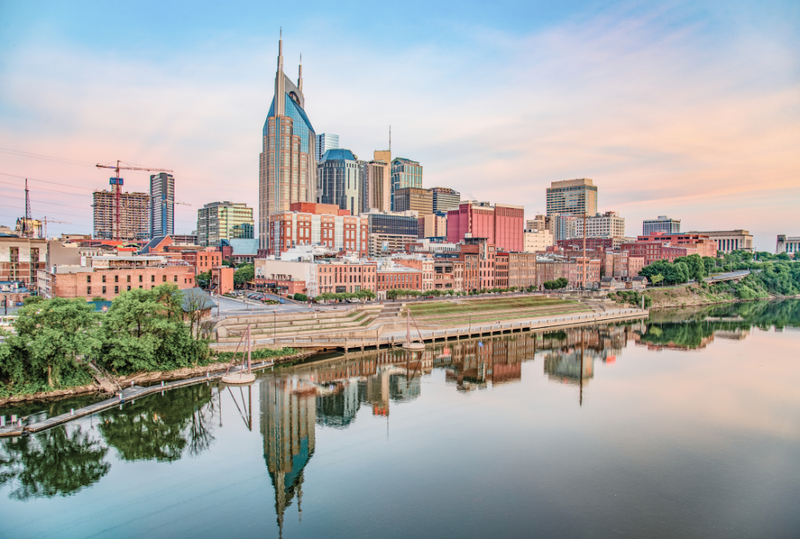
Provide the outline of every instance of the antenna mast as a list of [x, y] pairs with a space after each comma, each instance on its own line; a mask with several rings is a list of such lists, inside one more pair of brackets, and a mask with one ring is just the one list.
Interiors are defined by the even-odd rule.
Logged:
[[33, 234], [31, 218], [31, 209], [29, 193], [28, 185], [28, 181], [26, 177], [25, 182], [25, 215], [22, 228], [23, 237], [32, 237]]

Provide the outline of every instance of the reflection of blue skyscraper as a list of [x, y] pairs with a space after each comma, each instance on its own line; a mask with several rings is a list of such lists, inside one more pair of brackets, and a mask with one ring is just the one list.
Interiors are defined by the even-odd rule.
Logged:
[[305, 112], [301, 63], [296, 86], [283, 72], [282, 38], [279, 43], [278, 65], [275, 82], [274, 97], [262, 133], [262, 151], [259, 162], [259, 249], [268, 249], [268, 231], [270, 214], [291, 210], [289, 205], [296, 202], [314, 202], [316, 197], [316, 135]]
[[261, 432], [264, 439], [264, 456], [275, 491], [275, 506], [278, 525], [282, 531], [284, 513], [296, 494], [300, 503], [302, 496], [303, 470], [313, 455], [315, 447], [316, 389], [290, 378], [263, 379], [260, 386], [260, 417]]

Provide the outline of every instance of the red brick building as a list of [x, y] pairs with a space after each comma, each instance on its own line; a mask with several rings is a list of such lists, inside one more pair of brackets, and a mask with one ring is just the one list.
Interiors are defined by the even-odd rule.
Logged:
[[354, 263], [347, 261], [332, 261], [317, 264], [318, 293], [353, 293], [362, 290], [370, 290], [377, 293], [378, 289], [377, 268], [377, 263], [371, 262]]
[[350, 253], [362, 257], [368, 256], [368, 221], [366, 217], [349, 215], [349, 210], [340, 210], [336, 205], [304, 203], [296, 203], [291, 205], [293, 211], [274, 214], [269, 217], [269, 255], [277, 256], [298, 245], [321, 245], [332, 250]]
[[474, 238], [486, 238], [489, 243], [505, 251], [513, 251], [520, 252], [524, 251], [524, 207], [500, 204], [493, 206], [486, 203], [462, 202], [458, 209], [448, 211], [447, 222], [447, 241], [453, 243], [457, 243], [469, 237]]
[[39, 270], [39, 293], [44, 297], [82, 298], [88, 300], [98, 297], [111, 301], [122, 293], [136, 288], [148, 290], [163, 284], [173, 284], [182, 290], [195, 287], [193, 267], [185, 266], [165, 266], [163, 257], [101, 257], [105, 258], [119, 258], [116, 263], [100, 266], [89, 267], [79, 266], [54, 266], [53, 271]]
[[422, 271], [411, 268], [400, 266], [379, 268], [377, 272], [377, 296], [383, 300], [386, 296], [386, 291], [393, 289], [412, 290], [417, 290], [422, 291]]
[[648, 235], [638, 236], [636, 243], [645, 242], [656, 242], [667, 243], [673, 246], [686, 247], [690, 255], [696, 253], [702, 256], [717, 257], [717, 243], [707, 235], [696, 233], [673, 233], [655, 232]]
[[666, 260], [672, 263], [676, 258], [689, 255], [696, 252], [696, 248], [690, 245], [678, 246], [673, 246], [660, 241], [638, 241], [633, 243], [626, 243], [621, 245], [621, 250], [628, 252], [630, 257], [641, 257], [644, 261], [644, 265], [646, 266], [659, 260]]

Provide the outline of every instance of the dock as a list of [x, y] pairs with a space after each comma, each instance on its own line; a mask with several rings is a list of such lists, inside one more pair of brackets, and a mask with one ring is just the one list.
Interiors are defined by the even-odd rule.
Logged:
[[[134, 385], [117, 392], [114, 397], [66, 413], [51, 417], [41, 421], [27, 425], [23, 424], [21, 419], [14, 424], [0, 427], [0, 437], [13, 437], [23, 435], [27, 433], [36, 433], [74, 420], [83, 417], [89, 416], [146, 396], [196, 384], [220, 379], [224, 376], [225, 370], [215, 373], [208, 373], [204, 375], [167, 383], [162, 381], [160, 385], [143, 387]], [[266, 360], [252, 365], [252, 370], [260, 370], [275, 366], [275, 362]], [[238, 372], [241, 367], [236, 367], [231, 372]]]

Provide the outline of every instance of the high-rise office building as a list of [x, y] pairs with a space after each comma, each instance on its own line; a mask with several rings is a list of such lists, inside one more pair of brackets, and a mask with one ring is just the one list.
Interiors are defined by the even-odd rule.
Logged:
[[262, 133], [262, 150], [259, 163], [259, 223], [258, 227], [259, 249], [268, 250], [268, 230], [270, 214], [289, 210], [289, 206], [295, 202], [314, 202], [316, 198], [316, 134], [306, 114], [303, 90], [302, 63], [299, 67], [298, 80], [296, 86], [283, 72], [282, 38], [279, 43], [278, 65], [276, 74], [273, 100]]
[[335, 204], [341, 209], [349, 210], [351, 215], [359, 215], [363, 203], [360, 194], [362, 168], [354, 154], [348, 149], [327, 150], [318, 164], [317, 176], [318, 180], [317, 202], [324, 204]]
[[254, 239], [254, 231], [253, 209], [248, 207], [243, 203], [234, 203], [226, 201], [210, 203], [198, 210], [197, 244], [206, 247], [213, 247], [218, 246], [221, 240], [242, 239]]
[[681, 220], [677, 219], [673, 219], [666, 216], [660, 216], [654, 220], [643, 220], [643, 235], [649, 235], [655, 232], [662, 232], [670, 234], [680, 233]]
[[174, 181], [174, 177], [170, 174], [164, 172], [150, 176], [150, 237], [174, 235], [174, 200], [175, 196]]
[[339, 143], [339, 135], [327, 133], [323, 133], [316, 136], [317, 145], [316, 150], [316, 157], [317, 161], [321, 161], [323, 156], [327, 150], [340, 148]]
[[391, 210], [391, 186], [390, 161], [382, 159], [380, 157], [387, 157], [388, 152], [375, 151], [375, 155], [374, 160], [363, 164], [362, 169], [362, 212], [368, 212], [372, 210], [382, 212]]
[[460, 204], [460, 193], [452, 189], [443, 187], [435, 187], [430, 189], [432, 196], [433, 208], [433, 212], [447, 211], [457, 209]]
[[[587, 237], [596, 238], [620, 238], [625, 237], [625, 219], [619, 216], [619, 212], [606, 212], [603, 214], [588, 215], [585, 226], [583, 217], [577, 217], [576, 222], [576, 237], [582, 237], [585, 231]], [[569, 238], [558, 238], [561, 239], [571, 239]]]
[[391, 168], [392, 178], [392, 208], [395, 212], [395, 206], [394, 195], [396, 190], [409, 187], [418, 188], [422, 188], [422, 180], [423, 168], [418, 162], [403, 158], [395, 158], [392, 162]]
[[433, 213], [433, 205], [432, 194], [429, 190], [418, 188], [407, 187], [395, 190], [395, 211], [400, 212], [409, 211], [416, 211], [422, 216]]
[[578, 216], [584, 214], [593, 215], [597, 214], [597, 199], [598, 191], [592, 180], [584, 178], [578, 179], [552, 182], [551, 187], [547, 189], [547, 215], [557, 214]]
[[[150, 197], [147, 193], [130, 192], [121, 192], [120, 197], [120, 226], [118, 239], [125, 241], [146, 241], [150, 239], [149, 215]], [[93, 238], [98, 239], [115, 239], [115, 230], [114, 221], [116, 198], [113, 192], [104, 190], [93, 192]]]

